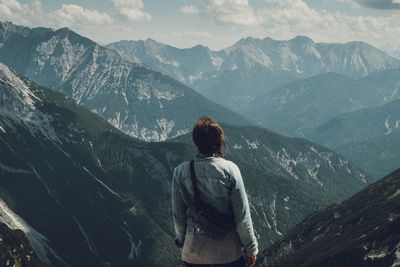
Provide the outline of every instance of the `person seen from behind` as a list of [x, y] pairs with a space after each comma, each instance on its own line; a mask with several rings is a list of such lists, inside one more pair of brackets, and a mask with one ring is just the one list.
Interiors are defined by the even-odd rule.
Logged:
[[194, 160], [190, 162], [184, 162], [175, 168], [172, 183], [172, 211], [176, 238], [175, 243], [180, 249], [182, 259], [186, 267], [200, 266], [227, 266], [236, 267], [254, 266], [259, 247], [254, 233], [248, 200], [240, 170], [235, 163], [224, 159], [222, 149], [225, 145], [225, 139], [223, 131], [219, 124], [209, 117], [203, 117], [195, 124], [192, 134], [193, 140], [198, 150]]

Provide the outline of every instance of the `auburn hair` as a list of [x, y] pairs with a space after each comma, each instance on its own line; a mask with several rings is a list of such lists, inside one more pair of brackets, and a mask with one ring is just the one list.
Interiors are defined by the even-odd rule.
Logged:
[[212, 156], [217, 155], [223, 158], [222, 147], [226, 147], [225, 141], [225, 137], [222, 129], [220, 125], [210, 117], [203, 117], [198, 120], [194, 126], [192, 133], [193, 142], [197, 147], [199, 152], [204, 154], [208, 156]]

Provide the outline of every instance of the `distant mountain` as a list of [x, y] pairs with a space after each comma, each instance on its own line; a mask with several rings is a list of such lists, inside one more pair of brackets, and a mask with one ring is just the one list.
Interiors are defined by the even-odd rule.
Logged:
[[400, 206], [400, 169], [376, 183], [369, 186], [346, 201], [332, 205], [324, 211], [312, 214], [295, 227], [281, 240], [260, 254], [258, 266], [279, 267], [303, 266], [307, 267], [316, 266], [339, 266], [343, 267], [364, 266], [400, 266], [400, 218], [399, 214]]
[[[170, 189], [173, 168], [181, 162], [192, 158], [195, 151], [193, 146], [180, 143], [147, 143], [127, 136], [114, 128], [103, 119], [75, 103], [69, 98], [38, 85], [0, 64], [0, 196], [3, 209], [1, 221], [8, 221], [24, 230], [39, 256], [57, 266], [160, 266], [175, 266], [179, 263], [178, 252], [173, 243], [173, 230], [170, 212]], [[235, 151], [228, 153], [230, 158], [239, 165], [248, 191], [256, 230], [261, 250], [265, 248], [311, 212], [325, 207], [331, 202], [340, 200], [359, 190], [369, 181], [369, 177], [341, 157], [326, 149], [302, 140], [284, 138], [261, 129], [230, 126], [225, 129], [236, 133], [227, 135]]]
[[386, 104], [374, 107], [362, 109], [357, 111], [342, 114], [327, 122], [314, 130], [307, 138], [317, 143], [325, 145], [333, 149], [337, 147], [344, 146], [351, 144], [360, 143], [369, 139], [377, 137], [382, 137], [398, 131], [400, 131], [400, 98]]
[[384, 102], [384, 96], [377, 90], [373, 87], [362, 84], [358, 81], [335, 73], [325, 73], [306, 79], [298, 81], [276, 88], [254, 100], [251, 104], [248, 112], [253, 115], [255, 119], [264, 125], [269, 128], [290, 136], [307, 136], [310, 132], [324, 123], [343, 113], [358, 110], [362, 108], [376, 105]]
[[0, 60], [37, 83], [68, 95], [81, 104], [100, 115], [116, 127], [130, 135], [144, 140], [159, 141], [187, 132], [195, 120], [204, 115], [209, 115], [229, 123], [238, 124], [251, 124], [250, 120], [206, 99], [194, 91], [175, 80], [143, 65], [136, 58], [124, 56], [113, 50], [105, 48], [88, 39], [77, 34], [67, 28], [55, 30], [44, 28], [29, 28], [6, 22], [0, 24]]
[[41, 262], [41, 261], [31, 246], [29, 242], [24, 233], [20, 230], [13, 230], [9, 228], [6, 224], [0, 222], [0, 266], [9, 266], [44, 267], [51, 267], [52, 265]]
[[384, 174], [394, 170], [400, 166], [399, 157], [400, 159], [400, 131], [397, 130], [389, 134], [368, 139], [359, 143], [355, 143], [343, 145], [336, 148], [335, 151], [341, 154], [371, 175], [373, 180], [376, 180]]
[[363, 86], [372, 87], [374, 88], [384, 96], [384, 101], [387, 102], [400, 98], [400, 68], [395, 68], [397, 69], [392, 69], [384, 71], [371, 74], [359, 80]]
[[217, 51], [213, 51], [206, 47], [201, 46], [185, 49], [180, 49], [148, 39], [144, 41], [122, 41], [109, 44], [108, 47], [137, 58], [143, 63], [154, 69], [167, 74], [194, 88], [207, 97], [235, 110], [245, 111], [251, 101], [256, 99], [258, 95], [278, 86], [297, 80], [328, 72], [334, 72], [354, 78], [359, 78], [378, 71], [400, 67], [400, 61], [387, 55], [383, 52], [363, 42], [355, 42], [340, 44], [314, 43], [310, 38], [299, 36], [291, 40], [285, 41], [277, 41], [270, 38], [261, 39], [251, 38], [242, 39], [230, 47]]
[[352, 162], [356, 164], [371, 175], [375, 181], [386, 174], [391, 172], [400, 167], [399, 161], [400, 155], [400, 100], [398, 99], [385, 104], [371, 108], [367, 108], [352, 112], [342, 114], [327, 122], [312, 131], [306, 138], [315, 142], [326, 146], [341, 154]]

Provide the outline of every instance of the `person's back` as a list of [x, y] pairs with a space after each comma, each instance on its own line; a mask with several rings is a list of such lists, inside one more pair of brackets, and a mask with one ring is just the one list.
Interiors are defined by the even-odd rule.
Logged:
[[236, 225], [222, 237], [218, 239], [208, 236], [198, 218], [190, 169], [189, 162], [185, 162], [176, 167], [174, 173], [172, 191], [172, 206], [177, 246], [181, 248], [182, 258], [186, 266], [194, 266], [191, 264], [227, 264], [227, 266], [246, 266], [243, 259], [242, 247], [245, 251], [245, 255], [255, 261], [255, 256], [258, 252], [257, 243], [254, 234], [250, 214], [249, 206], [242, 178], [238, 167], [232, 162], [224, 159], [221, 150], [224, 143], [224, 136], [221, 128], [216, 122], [209, 118], [202, 118], [196, 124], [193, 131], [193, 139], [199, 151], [194, 162], [194, 170], [197, 182], [199, 196], [203, 205], [210, 208], [222, 217], [230, 220]]

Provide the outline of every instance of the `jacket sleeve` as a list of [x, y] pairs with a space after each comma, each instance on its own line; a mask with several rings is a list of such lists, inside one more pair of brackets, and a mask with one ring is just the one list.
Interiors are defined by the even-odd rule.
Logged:
[[186, 207], [182, 199], [181, 193], [180, 186], [177, 179], [177, 167], [174, 172], [172, 183], [172, 212], [175, 232], [176, 236], [175, 241], [175, 245], [180, 248], [182, 248], [184, 243], [185, 236], [186, 230]]
[[254, 234], [249, 204], [242, 177], [239, 168], [235, 165], [233, 176], [233, 186], [231, 192], [231, 200], [233, 212], [234, 217], [236, 225], [236, 230], [238, 234], [243, 247], [244, 247], [246, 257], [247, 256], [254, 256], [258, 254], [258, 244]]

